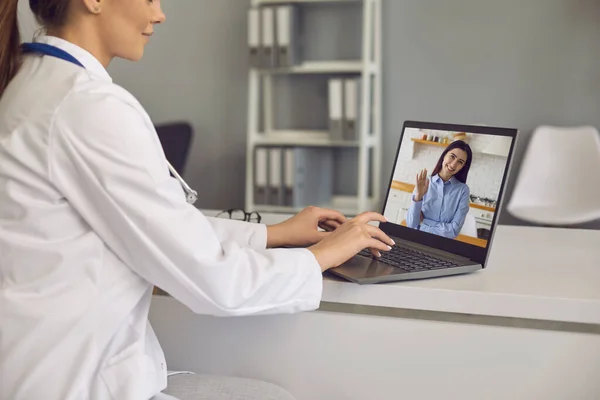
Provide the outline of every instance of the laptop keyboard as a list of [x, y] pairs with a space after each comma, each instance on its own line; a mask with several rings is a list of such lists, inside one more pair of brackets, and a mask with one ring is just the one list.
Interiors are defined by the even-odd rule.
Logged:
[[[459, 264], [421, 251], [406, 247], [396, 245], [388, 252], [381, 251], [382, 256], [376, 259], [379, 261], [394, 267], [399, 268], [408, 272], [412, 272], [450, 268], [459, 266]], [[368, 249], [365, 249], [357, 254], [371, 258], [373, 257]]]

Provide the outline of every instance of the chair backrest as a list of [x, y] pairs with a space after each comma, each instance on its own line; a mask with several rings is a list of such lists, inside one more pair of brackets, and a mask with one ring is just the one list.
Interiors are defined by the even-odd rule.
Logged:
[[176, 122], [163, 124], [155, 126], [157, 133], [167, 159], [179, 174], [183, 176], [192, 140], [193, 130], [191, 124], [181, 121], [183, 122]]
[[461, 229], [460, 234], [468, 236], [477, 237], [477, 227], [476, 220], [474, 216], [470, 214], [467, 214], [463, 225]]

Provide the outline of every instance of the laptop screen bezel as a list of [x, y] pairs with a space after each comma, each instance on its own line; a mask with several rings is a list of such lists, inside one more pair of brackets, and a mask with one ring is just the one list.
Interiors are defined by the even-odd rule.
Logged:
[[486, 126], [442, 123], [413, 121], [405, 121], [398, 144], [396, 154], [383, 205], [383, 213], [385, 214], [392, 183], [399, 158], [399, 154], [407, 128], [461, 132], [511, 137], [512, 141], [505, 166], [496, 204], [496, 209], [491, 224], [489, 237], [485, 248], [475, 245], [433, 234], [390, 222], [380, 224], [380, 228], [388, 235], [445, 251], [468, 258], [485, 266], [498, 221], [509, 175], [512, 164], [512, 160], [517, 140], [518, 130], [513, 128], [494, 127]]

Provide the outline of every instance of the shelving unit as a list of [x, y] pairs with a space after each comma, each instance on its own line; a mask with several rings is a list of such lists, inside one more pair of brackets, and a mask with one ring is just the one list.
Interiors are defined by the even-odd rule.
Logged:
[[[353, 3], [360, 4], [362, 13], [361, 56], [356, 60], [308, 60], [290, 67], [261, 68], [251, 67], [249, 71], [246, 182], [245, 204], [246, 210], [278, 212], [297, 212], [306, 205], [297, 208], [284, 206], [256, 204], [254, 200], [255, 162], [254, 157], [256, 146], [281, 146], [347, 148], [356, 149], [358, 173], [355, 178], [357, 190], [356, 195], [337, 195], [332, 198], [331, 204], [324, 205], [338, 210], [347, 215], [354, 215], [367, 210], [376, 210], [380, 209], [381, 143], [381, 0], [251, 0], [251, 7], [256, 8], [267, 6], [294, 4], [301, 7], [303, 3], [314, 5], [318, 3], [329, 4]], [[358, 134], [356, 140], [333, 139], [327, 129], [319, 130], [294, 129], [279, 130], [274, 128], [274, 97], [273, 82], [274, 76], [282, 74], [292, 75], [303, 74], [320, 74], [328, 77], [339, 76], [361, 77]]]

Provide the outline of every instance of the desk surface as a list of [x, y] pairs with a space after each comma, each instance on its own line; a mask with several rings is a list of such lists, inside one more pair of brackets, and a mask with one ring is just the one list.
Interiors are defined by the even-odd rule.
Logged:
[[[511, 226], [499, 225], [491, 249], [488, 266], [479, 272], [457, 276], [372, 285], [357, 285], [325, 273], [322, 301], [327, 302], [380, 307], [386, 307], [483, 315], [600, 324], [600, 231], [593, 230]], [[263, 222], [269, 224], [278, 222], [288, 217], [287, 215], [269, 214], [263, 216]], [[214, 215], [214, 211], [202, 211], [207, 215]]]

